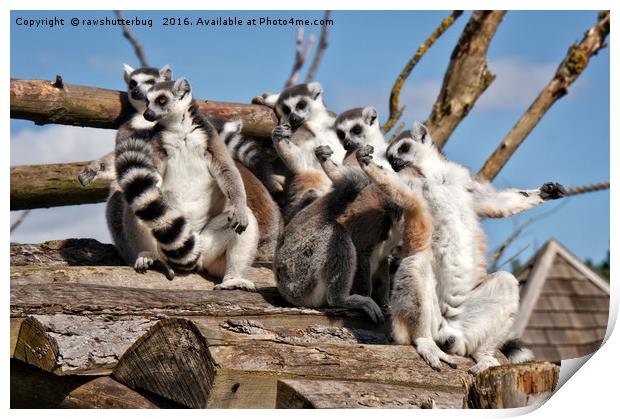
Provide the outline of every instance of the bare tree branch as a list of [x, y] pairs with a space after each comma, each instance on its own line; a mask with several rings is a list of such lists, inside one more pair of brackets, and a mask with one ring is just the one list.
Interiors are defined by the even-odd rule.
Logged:
[[[122, 28], [123, 26], [123, 36], [130, 42], [134, 49], [135, 53], [139, 60], [142, 67], [147, 67], [149, 66], [141, 46], [137, 40], [132, 34], [129, 29], [127, 25], [123, 23]], [[118, 19], [124, 19], [121, 10], [115, 10], [114, 12]]]
[[509, 159], [545, 114], [557, 100], [566, 95], [570, 86], [577, 79], [587, 66], [590, 58], [606, 45], [605, 40], [610, 30], [610, 11], [605, 11], [600, 13], [596, 24], [586, 32], [580, 43], [570, 46], [567, 55], [559, 66], [553, 78], [542, 91], [484, 164], [478, 175], [492, 181]]
[[303, 46], [304, 36], [304, 28], [300, 27], [298, 30], [296, 44], [295, 55], [295, 59], [291, 73], [290, 77], [285, 84], [285, 87], [289, 87], [297, 83], [298, 78], [302, 67], [308, 57], [314, 43], [315, 39], [314, 34], [310, 35], [306, 43], [305, 49]]
[[382, 128], [384, 133], [389, 132], [402, 115], [406, 106], [399, 108], [399, 98], [402, 87], [415, 66], [426, 52], [435, 42], [456, 20], [464, 11], [454, 10], [451, 15], [443, 19], [441, 23], [425, 41], [421, 45], [416, 52], [407, 63], [397, 78], [393, 86], [390, 94], [389, 109], [389, 116]]
[[395, 140], [402, 131], [403, 130], [405, 126], [404, 122], [400, 122], [399, 124], [390, 137], [389, 141], [390, 143]]
[[474, 11], [468, 23], [464, 29], [451, 56], [450, 62], [445, 74], [441, 90], [426, 124], [437, 146], [441, 148], [446, 142], [461, 120], [464, 119], [477, 100], [493, 81], [495, 77], [487, 67], [487, 52], [491, 41], [506, 12], [502, 11]]
[[327, 37], [329, 28], [326, 22], [329, 20], [331, 12], [327, 10], [324, 15], [322, 28], [318, 46], [314, 57], [309, 70], [306, 77], [305, 82], [306, 83], [313, 81], [317, 71], [320, 64], [325, 50], [328, 46]]
[[13, 222], [10, 227], [10, 231], [11, 233], [16, 229], [19, 227], [19, 226], [29, 214], [31, 210], [30, 209], [26, 209], [28, 210], [23, 211], [18, 218], [18, 219]]
[[529, 218], [528, 220], [516, 228], [513, 232], [497, 249], [488, 261], [488, 265], [490, 265], [489, 270], [494, 271], [496, 270], [498, 262], [504, 252], [521, 234], [526, 228], [534, 222], [534, 218]]

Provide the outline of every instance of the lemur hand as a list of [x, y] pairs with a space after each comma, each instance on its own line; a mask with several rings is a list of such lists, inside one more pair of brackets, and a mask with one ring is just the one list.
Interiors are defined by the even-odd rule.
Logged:
[[332, 154], [333, 154], [333, 150], [328, 146], [330, 145], [320, 145], [322, 146], [317, 146], [314, 150], [315, 156], [316, 156], [318, 160], [323, 162], [329, 159]]
[[365, 145], [361, 147], [356, 151], [356, 156], [359, 163], [365, 165], [369, 165], [372, 160], [372, 155], [374, 151], [374, 150], [373, 146], [369, 145]]
[[97, 174], [94, 170], [89, 167], [85, 167], [78, 175], [78, 179], [82, 186], [86, 186], [92, 182], [95, 178]]
[[286, 123], [281, 125], [276, 126], [272, 132], [272, 140], [275, 142], [285, 141], [289, 141], [293, 133], [290, 124]]
[[240, 207], [236, 207], [229, 211], [227, 219], [229, 223], [229, 227], [237, 234], [242, 234], [246, 230], [248, 223], [248, 217], [246, 208]]
[[271, 94], [267, 93], [262, 93], [261, 95], [255, 96], [251, 99], [251, 104], [266, 105], [266, 98]]
[[566, 190], [561, 184], [549, 182], [544, 184], [540, 189], [540, 197], [544, 200], [552, 200], [561, 198], [566, 195]]

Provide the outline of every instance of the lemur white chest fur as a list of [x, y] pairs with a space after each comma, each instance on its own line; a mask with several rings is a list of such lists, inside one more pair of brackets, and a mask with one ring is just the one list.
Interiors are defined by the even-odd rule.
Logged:
[[188, 220], [192, 228], [199, 231], [203, 228], [213, 214], [220, 214], [226, 200], [208, 166], [208, 157], [205, 153], [207, 138], [204, 131], [190, 122], [166, 128], [161, 137], [163, 147], [167, 154], [167, 162], [165, 171], [163, 176], [162, 191], [168, 202], [182, 213]]
[[433, 268], [437, 276], [437, 290], [440, 301], [445, 302], [452, 307], [458, 306], [461, 301], [460, 297], [467, 295], [475, 286], [477, 282], [477, 238], [472, 232], [477, 231], [479, 223], [478, 217], [473, 208], [471, 194], [467, 191], [466, 186], [469, 181], [469, 174], [466, 169], [450, 162], [441, 162], [427, 161], [421, 167], [422, 172], [428, 177], [424, 180], [423, 195], [428, 203], [433, 222], [433, 232], [431, 245], [433, 252]]

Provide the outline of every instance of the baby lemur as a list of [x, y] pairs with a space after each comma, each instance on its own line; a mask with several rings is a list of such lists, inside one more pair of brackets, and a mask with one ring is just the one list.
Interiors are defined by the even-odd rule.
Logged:
[[333, 159], [340, 164], [346, 154], [333, 129], [334, 116], [325, 106], [323, 99], [323, 88], [318, 82], [296, 85], [285, 89], [278, 95], [267, 96], [263, 103], [270, 105], [274, 108], [279, 124], [272, 132], [272, 139], [276, 150], [289, 172], [285, 185], [284, 220], [286, 224], [296, 213], [319, 197], [325, 195], [329, 189], [331, 182], [322, 169], [314, 154], [314, 149], [319, 145], [329, 145], [334, 152]]
[[[363, 309], [374, 322], [383, 321], [383, 314], [371, 295], [373, 288], [371, 277], [378, 269], [377, 249], [388, 237], [389, 231], [400, 214], [400, 209], [383, 193], [371, 184], [355, 161], [354, 151], [360, 144], [385, 142], [378, 126], [377, 113], [373, 108], [358, 108], [341, 114], [336, 120], [335, 125], [340, 132], [339, 136], [349, 151], [345, 166], [330, 159], [334, 151], [327, 145], [315, 147], [316, 155], [333, 184], [329, 192], [294, 215], [286, 226], [279, 240], [274, 261], [274, 270], [280, 294], [288, 301], [295, 305], [309, 307], [345, 307]], [[380, 304], [387, 303], [387, 292], [377, 296]], [[389, 278], [386, 270], [382, 279], [388, 283]], [[384, 291], [389, 290], [389, 286], [384, 284]]]
[[[139, 235], [150, 245], [151, 259], [146, 267], [158, 260], [177, 270], [199, 270], [224, 279], [216, 288], [255, 290], [254, 284], [243, 277], [253, 260], [258, 242], [258, 229], [255, 217], [246, 204], [246, 196], [240, 174], [227, 150], [222, 137], [238, 132], [239, 124], [235, 122], [224, 124], [221, 138], [209, 121], [198, 109], [192, 97], [190, 84], [186, 79], [156, 83], [147, 94], [148, 104], [143, 118], [157, 123], [147, 139], [129, 138], [116, 146], [116, 171], [119, 185], [130, 208], [142, 223], [140, 227], [152, 233]], [[131, 217], [124, 217], [125, 211], [113, 219], [111, 224], [132, 223]]]
[[[432, 232], [429, 252], [428, 247], [416, 257], [403, 261], [395, 280], [391, 302], [393, 317], [393, 337], [398, 344], [409, 344], [423, 338], [422, 354], [431, 366], [438, 367], [440, 359], [450, 363], [451, 359], [433, 347], [427, 332], [447, 353], [473, 357], [476, 363], [469, 371], [474, 374], [499, 363], [493, 353], [511, 338], [511, 330], [518, 311], [519, 299], [518, 282], [512, 274], [507, 272], [486, 273], [484, 257], [480, 243], [485, 238], [478, 216], [507, 216], [535, 206], [549, 199], [560, 198], [565, 193], [562, 185], [547, 183], [537, 190], [519, 190], [515, 189], [495, 190], [488, 182], [475, 179], [468, 169], [445, 158], [435, 146], [425, 126], [416, 122], [408, 135], [403, 135], [391, 144], [387, 151], [387, 157], [402, 182], [420, 191], [427, 203], [432, 222]], [[521, 362], [532, 358], [531, 351], [512, 344], [503, 347], [510, 362]]]

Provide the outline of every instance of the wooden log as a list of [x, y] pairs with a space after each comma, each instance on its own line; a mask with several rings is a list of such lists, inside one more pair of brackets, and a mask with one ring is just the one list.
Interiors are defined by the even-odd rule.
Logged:
[[78, 174], [88, 162], [79, 162], [76, 163], [11, 166], [10, 197], [10, 210], [18, 210], [73, 205], [104, 202], [109, 194], [109, 182], [97, 180], [85, 187], [78, 182]]
[[[68, 84], [57, 87], [47, 80], [34, 80], [12, 79], [10, 83], [10, 118], [30, 120], [40, 125], [50, 123], [101, 128], [117, 128], [132, 110], [128, 102], [126, 92]], [[275, 113], [267, 106], [197, 100], [199, 108], [209, 115], [231, 118], [239, 118], [243, 120], [243, 133], [250, 136], [269, 138], [276, 121]]]
[[546, 361], [541, 363], [531, 363], [512, 365], [507, 365], [490, 368], [477, 375], [470, 392], [469, 405], [474, 408], [512, 408], [544, 403], [553, 393], [557, 385], [560, 367]]
[[50, 316], [28, 316], [22, 323], [15, 347], [14, 358], [41, 369], [57, 375], [108, 375], [116, 365], [118, 360], [131, 344], [141, 336], [156, 321], [143, 317], [122, 318], [95, 316], [54, 315]]
[[471, 360], [462, 358], [457, 359], [458, 369], [444, 367], [442, 372], [433, 371], [417, 354], [412, 346], [322, 343], [318, 345], [257, 339], [243, 339], [233, 342], [211, 341], [205, 337], [208, 333], [202, 326], [188, 320], [171, 318], [159, 322], [145, 334], [123, 355], [113, 373], [116, 379], [132, 388], [145, 390], [193, 408], [211, 407], [216, 408], [273, 408], [276, 404], [277, 380], [282, 378], [355, 380], [373, 383], [418, 387], [449, 394], [462, 405], [467, 396], [467, 389], [472, 380], [467, 371], [472, 364]]
[[138, 409], [167, 408], [178, 408], [182, 406], [157, 396], [140, 394], [110, 377], [94, 377], [74, 376], [60, 377], [24, 364], [17, 360], [12, 359], [10, 367], [10, 409], [54, 408], [91, 408]]
[[113, 244], [105, 244], [93, 239], [77, 239], [71, 238], [69, 239], [48, 241], [38, 244], [33, 244], [11, 243], [10, 248], [10, 266], [16, 266], [125, 266], [125, 264], [118, 254]]
[[298, 380], [284, 379], [277, 382], [277, 391], [276, 408], [292, 409], [309, 408], [337, 409], [352, 408], [463, 408], [463, 400], [454, 397], [454, 393], [426, 389], [421, 387], [413, 387], [398, 385], [373, 383], [357, 381], [325, 380]]

